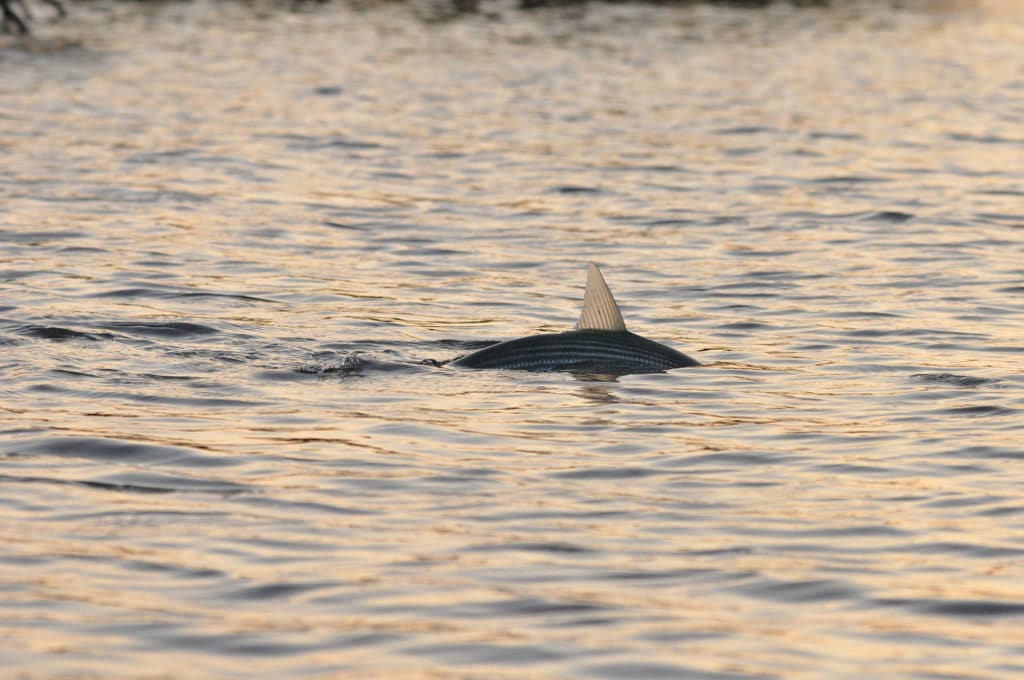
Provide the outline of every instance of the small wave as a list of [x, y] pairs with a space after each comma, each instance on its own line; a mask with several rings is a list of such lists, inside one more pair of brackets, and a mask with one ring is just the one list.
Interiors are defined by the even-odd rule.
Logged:
[[460, 665], [466, 664], [512, 665], [521, 666], [527, 664], [558, 660], [569, 656], [570, 652], [553, 646], [522, 644], [504, 644], [477, 642], [473, 643], [448, 643], [425, 645], [404, 649], [405, 653], [435, 658], [448, 663]]
[[1017, 413], [1017, 409], [995, 405], [971, 405], [938, 410], [938, 413], [953, 415], [972, 417], [982, 417], [1012, 415]]
[[745, 594], [756, 597], [771, 600], [794, 603], [817, 602], [836, 600], [852, 599], [857, 597], [859, 593], [856, 589], [839, 581], [828, 579], [797, 581], [780, 581], [773, 579], [761, 579], [756, 582], [737, 587], [736, 590]]
[[277, 301], [250, 295], [201, 291], [179, 290], [151, 287], [128, 287], [89, 294], [91, 298], [150, 298], [167, 299], [216, 298], [277, 304]]
[[506, 543], [484, 544], [467, 547], [466, 550], [472, 552], [490, 552], [518, 551], [567, 554], [590, 553], [590, 549], [580, 545], [564, 542], [510, 542]]
[[775, 676], [762, 673], [750, 674], [738, 672], [712, 671], [666, 663], [646, 662], [622, 662], [618, 663], [604, 663], [590, 666], [584, 669], [586, 676], [611, 680], [633, 680], [640, 678], [647, 680], [676, 680], [683, 678], [690, 680], [761, 680]]
[[56, 326], [42, 326], [29, 324], [19, 327], [16, 332], [23, 335], [57, 341], [62, 341], [78, 339], [84, 340], [95, 341], [106, 339], [113, 339], [112, 335], [105, 333], [93, 333]]
[[965, 599], [950, 600], [932, 599], [893, 599], [874, 600], [874, 604], [881, 606], [904, 608], [917, 613], [946, 616], [958, 618], [982, 618], [1015, 617], [1024, 616], [1024, 603], [1018, 602], [975, 599], [971, 600]]
[[40, 243], [85, 237], [84, 233], [68, 231], [8, 231], [0, 230], [0, 242], [13, 242], [27, 244]]
[[816, 184], [869, 184], [890, 182], [887, 178], [852, 175], [838, 175], [836, 176], [828, 176], [812, 179], [809, 183]]
[[903, 223], [915, 218], [914, 214], [895, 211], [881, 211], [872, 213], [865, 218], [868, 221], [892, 223]]
[[959, 387], [968, 387], [972, 388], [996, 382], [996, 380], [964, 375], [948, 373], [919, 373], [910, 375], [911, 380], [932, 384], [942, 384], [951, 385]]
[[220, 333], [217, 329], [204, 325], [186, 322], [109, 322], [99, 325], [107, 329], [133, 335], [168, 338], [210, 335]]
[[555, 473], [551, 476], [564, 479], [597, 479], [601, 480], [616, 479], [631, 479], [661, 474], [660, 472], [645, 468], [631, 467], [610, 467], [608, 468], [589, 468]]
[[38, 441], [8, 446], [14, 452], [32, 455], [45, 455], [62, 457], [85, 458], [100, 461], [111, 461], [136, 464], [170, 464], [193, 467], [206, 467], [213, 465], [233, 464], [232, 459], [203, 454], [193, 449], [167, 445], [159, 445], [142, 442], [108, 438], [90, 437], [53, 437]]
[[301, 583], [290, 583], [280, 582], [255, 585], [247, 585], [243, 587], [225, 592], [220, 595], [223, 599], [245, 601], [287, 600], [297, 595], [320, 589], [336, 586], [338, 584], [327, 582]]
[[299, 151], [313, 151], [332, 148], [347, 149], [375, 149], [382, 148], [382, 144], [338, 136], [328, 136], [324, 137], [298, 134], [259, 134], [257, 138], [277, 139], [285, 142], [289, 149]]

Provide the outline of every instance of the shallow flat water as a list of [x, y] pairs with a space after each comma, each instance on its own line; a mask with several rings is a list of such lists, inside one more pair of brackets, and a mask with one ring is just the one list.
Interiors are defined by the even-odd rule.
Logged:
[[[873, 2], [827, 10], [603, 7], [424, 24], [403, 6], [360, 12], [335, 6], [255, 17], [238, 5], [77, 6], [71, 21], [39, 28], [30, 50], [7, 38], [0, 54], [0, 658], [14, 676], [626, 678], [1014, 677], [1024, 674], [1024, 127], [1024, 28], [1015, 3], [933, 3], [896, 11]], [[578, 311], [587, 260], [599, 261], [632, 330], [698, 357], [703, 367], [622, 378], [462, 370], [433, 366], [491, 341], [570, 328]]]

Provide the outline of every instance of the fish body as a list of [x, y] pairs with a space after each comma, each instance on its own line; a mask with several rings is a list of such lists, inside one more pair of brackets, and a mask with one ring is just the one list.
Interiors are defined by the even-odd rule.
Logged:
[[451, 362], [452, 366], [481, 369], [505, 369], [535, 371], [574, 371], [619, 374], [659, 372], [678, 367], [697, 366], [699, 362], [672, 348], [640, 336], [627, 330], [616, 302], [596, 265], [590, 262], [583, 308], [575, 330], [523, 337], [489, 346]]
[[699, 365], [697, 361], [674, 349], [627, 331], [574, 330], [566, 332], [529, 336], [495, 344], [454, 361], [451, 365], [472, 368], [512, 369], [534, 371], [585, 371], [617, 373], [659, 372], [673, 368]]

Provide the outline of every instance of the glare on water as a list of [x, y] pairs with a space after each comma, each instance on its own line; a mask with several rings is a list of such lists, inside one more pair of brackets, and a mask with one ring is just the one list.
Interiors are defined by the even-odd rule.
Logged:
[[[77, 5], [67, 21], [36, 26], [31, 42], [2, 38], [0, 61], [0, 662], [24, 677], [294, 677], [667, 678], [1014, 677], [1024, 672], [1024, 498], [1020, 417], [1024, 406], [1024, 231], [1022, 15], [1014, 2], [836, 3], [831, 8], [590, 6], [530, 13], [499, 7], [448, 22], [423, 21], [424, 5], [262, 11], [227, 3]], [[649, 375], [613, 376], [460, 370], [443, 364], [490, 341], [572, 328], [590, 260], [599, 262], [631, 330], [700, 359], [702, 366]]]

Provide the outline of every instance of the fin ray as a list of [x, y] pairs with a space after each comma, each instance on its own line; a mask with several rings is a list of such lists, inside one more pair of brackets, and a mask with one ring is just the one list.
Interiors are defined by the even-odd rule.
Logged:
[[599, 269], [595, 263], [588, 263], [588, 276], [582, 311], [576, 325], [576, 330], [625, 331], [626, 327], [619, 308]]

